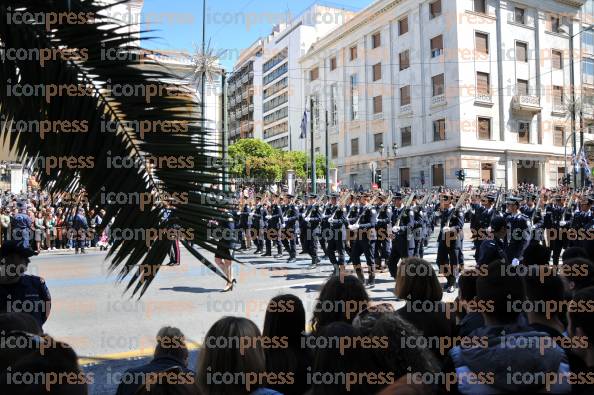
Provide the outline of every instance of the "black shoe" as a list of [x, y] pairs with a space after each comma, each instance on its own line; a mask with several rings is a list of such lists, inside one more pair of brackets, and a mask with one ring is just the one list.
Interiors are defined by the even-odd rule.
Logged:
[[329, 256], [325, 255], [321, 257], [321, 260], [326, 260], [329, 258], [327, 257]]
[[232, 283], [228, 283], [226, 287], [222, 290], [219, 292], [229, 292], [233, 290], [235, 283], [236, 285], [236, 280], [234, 279], [230, 282]]
[[372, 275], [372, 277], [368, 277], [370, 278], [367, 280], [366, 286], [367, 288], [371, 288], [375, 287], [375, 279]]
[[447, 286], [446, 292], [449, 293], [453, 293], [455, 291], [455, 287], [452, 285], [448, 287]]
[[272, 257], [272, 254], [270, 253], [265, 253], [260, 256], [264, 257]]
[[292, 263], [296, 262], [296, 258], [294, 257], [292, 257], [288, 259], [287, 262], [288, 263]]
[[256, 249], [254, 252], [254, 254], [257, 254], [262, 253], [262, 250], [260, 249]]
[[275, 257], [273, 258], [278, 259], [283, 257], [283, 255], [281, 254], [277, 254], [273, 256]]
[[166, 265], [171, 266], [179, 266], [180, 264], [180, 263], [175, 261], [171, 261]]

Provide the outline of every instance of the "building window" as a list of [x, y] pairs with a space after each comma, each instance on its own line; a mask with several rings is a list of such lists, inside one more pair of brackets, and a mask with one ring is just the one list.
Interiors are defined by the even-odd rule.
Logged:
[[488, 54], [489, 52], [488, 38], [488, 34], [477, 32], [475, 34], [475, 43], [476, 51], [479, 53], [484, 54]]
[[552, 65], [553, 69], [557, 69], [558, 70], [563, 68], [562, 53], [561, 51], [556, 50], [552, 50]]
[[310, 81], [314, 81], [318, 79], [319, 77], [319, 68], [317, 67], [313, 68], [315, 69], [310, 70]]
[[371, 36], [372, 42], [372, 50], [381, 46], [381, 33], [379, 32], [376, 33]]
[[563, 126], [555, 126], [554, 129], [553, 142], [554, 146], [561, 147], [562, 147], [565, 139], [565, 131]]
[[582, 48], [586, 54], [594, 54], [594, 31], [590, 30], [591, 31], [584, 31], [581, 33], [582, 37]]
[[401, 147], [411, 146], [412, 144], [412, 139], [411, 126], [409, 126], [401, 128]]
[[382, 67], [381, 63], [378, 63], [373, 66], [372, 67], [372, 71], [373, 81], [376, 81], [381, 80], [382, 76]]
[[383, 143], [383, 133], [378, 133], [374, 134], [374, 150], [372, 151], [376, 152], [381, 151]]
[[331, 158], [334, 159], [338, 158], [338, 143], [335, 143], [331, 144]]
[[525, 24], [525, 9], [519, 7], [515, 7], [514, 12], [514, 22], [518, 23], [519, 24]]
[[441, 119], [433, 122], [433, 140], [436, 141], [442, 141], [446, 139], [446, 128], [445, 119]]
[[404, 18], [399, 20], [398, 22], [399, 34], [401, 36], [406, 33], [407, 33], [409, 29], [408, 24], [408, 17], [404, 17]]
[[407, 69], [410, 67], [409, 53], [409, 50], [405, 50], [399, 54], [399, 67], [400, 71]]
[[435, 18], [441, 15], [442, 11], [442, 9], [441, 0], [438, 0], [433, 2], [429, 4], [430, 19], [431, 19]]
[[529, 92], [529, 85], [527, 80], [519, 79], [518, 78], [516, 87], [517, 93], [517, 95], [523, 96], [527, 96]]
[[431, 53], [431, 57], [434, 58], [440, 56], [443, 52], [443, 37], [444, 36], [440, 35], [435, 37], [430, 40]]
[[558, 15], [551, 14], [550, 16], [549, 14], [548, 25], [549, 31], [555, 33], [560, 33], [561, 21], [561, 17]]
[[336, 69], [337, 67], [337, 61], [336, 57], [332, 57], [330, 60], [330, 71], [332, 71]]
[[350, 79], [351, 85], [350, 89], [351, 93], [351, 120], [357, 120], [358, 118], [359, 97], [358, 93], [357, 82], [357, 75], [355, 74], [350, 76], [352, 77]]
[[484, 118], [480, 117], [479, 119], [478, 117], [478, 138], [481, 140], [491, 140], [491, 119], [489, 118]]
[[405, 188], [409, 188], [410, 186], [410, 169], [408, 168], [400, 168], [399, 173], [400, 171], [400, 182], [401, 186]]
[[528, 44], [526, 43], [520, 42], [516, 42], [516, 61], [523, 62], [528, 62]]
[[437, 96], [445, 94], [444, 93], [444, 74], [438, 74], [440, 75], [433, 76], [432, 79], [432, 87], [433, 97]]
[[477, 72], [477, 93], [480, 95], [490, 95], [490, 75], [489, 73]]
[[359, 140], [358, 138], [354, 138], [352, 139], [351, 140], [351, 155], [354, 156], [359, 155]]
[[410, 92], [410, 85], [408, 85], [400, 88], [400, 105], [403, 106], [408, 105], [411, 103]]
[[379, 114], [383, 112], [383, 102], [381, 94], [380, 96], [375, 96], [373, 99], [373, 113], [375, 114]]
[[486, 13], [486, 0], [474, 0], [474, 11], [478, 13]]
[[352, 61], [356, 60], [358, 55], [357, 52], [357, 47], [356, 45], [349, 48], [349, 50], [350, 60]]
[[494, 179], [494, 168], [493, 164], [489, 163], [482, 163], [481, 166], [481, 181], [484, 183], [490, 182], [489, 183], [496, 181]]
[[330, 110], [331, 117], [330, 122], [331, 126], [336, 126], [338, 122], [338, 112], [337, 103], [338, 93], [338, 89], [336, 84], [331, 85]]
[[583, 83], [591, 85], [594, 85], [594, 59], [584, 58], [582, 58], [583, 72]]
[[563, 91], [563, 87], [561, 86], [553, 86], [553, 104], [556, 106], [561, 106], [564, 104]]
[[444, 186], [445, 177], [445, 173], [443, 164], [435, 164], [437, 165], [432, 165], [432, 185], [435, 186]]
[[530, 142], [530, 122], [521, 121], [519, 122], [518, 123], [518, 142], [520, 143], [529, 144]]

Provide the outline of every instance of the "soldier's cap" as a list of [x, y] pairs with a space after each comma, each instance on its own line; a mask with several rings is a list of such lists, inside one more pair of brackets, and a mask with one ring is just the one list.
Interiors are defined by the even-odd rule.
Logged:
[[316, 199], [318, 196], [315, 194], [310, 194], [309, 197], [311, 199]]
[[15, 240], [9, 240], [4, 242], [0, 248], [0, 257], [5, 257], [11, 254], [17, 254], [24, 258], [29, 258], [29, 257], [37, 255], [37, 252], [29, 248], [25, 248], [22, 244]]
[[520, 201], [522, 201], [522, 199], [521, 197], [511, 196], [506, 199], [506, 204], [519, 204]]
[[527, 198], [527, 199], [536, 200], [538, 199], [538, 196], [534, 194], [530, 194], [532, 195], [528, 195]]
[[590, 195], [584, 198], [588, 201], [589, 204], [594, 204], [594, 195]]
[[496, 232], [499, 231], [507, 226], [506, 220], [503, 217], [497, 216], [491, 221], [491, 226], [492, 230]]
[[561, 200], [565, 198], [565, 196], [563, 195], [555, 195], [554, 198], [556, 200]]
[[339, 194], [337, 193], [334, 193], [330, 194], [330, 197], [333, 198], [338, 198], [339, 196]]
[[402, 193], [398, 192], [394, 194], [392, 198], [393, 199], [402, 199], [403, 196]]
[[259, 195], [258, 195], [254, 198], [257, 200], [261, 200], [263, 198]]
[[484, 199], [486, 199], [491, 202], [495, 202], [493, 201], [497, 200], [497, 196], [492, 194], [487, 194], [489, 195], [484, 196]]
[[294, 195], [290, 194], [289, 194], [284, 195], [288, 198], [292, 199], [293, 197], [294, 199]]

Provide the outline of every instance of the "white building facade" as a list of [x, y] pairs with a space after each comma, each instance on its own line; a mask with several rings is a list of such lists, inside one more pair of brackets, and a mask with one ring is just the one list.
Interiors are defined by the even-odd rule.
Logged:
[[[316, 151], [329, 152], [343, 186], [369, 186], [374, 176], [381, 172], [382, 187], [407, 186], [418, 187], [476, 185], [487, 182], [511, 188], [523, 182], [555, 187], [566, 168], [564, 142], [571, 132], [568, 104], [571, 98], [570, 59], [570, 34], [581, 29], [580, 10], [585, 1], [405, 0], [381, 0], [375, 2], [346, 23], [316, 43], [301, 60], [304, 99], [308, 102], [313, 99], [314, 137]], [[581, 63], [577, 57], [574, 67], [577, 84], [581, 73]], [[465, 170], [466, 178], [463, 183], [456, 178], [456, 171]], [[581, 39], [574, 38], [575, 53], [580, 53]], [[572, 150], [569, 143], [567, 150], [570, 159]], [[328, 141], [324, 130], [328, 122]], [[576, 88], [578, 98], [582, 90]]]

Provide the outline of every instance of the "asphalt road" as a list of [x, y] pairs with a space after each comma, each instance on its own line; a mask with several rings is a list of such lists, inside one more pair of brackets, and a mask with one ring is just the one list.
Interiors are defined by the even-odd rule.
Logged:
[[[307, 270], [310, 261], [306, 255], [299, 255], [296, 263], [286, 265], [286, 257], [280, 260], [239, 253], [238, 258], [247, 263], [233, 265], [238, 283], [233, 292], [221, 293], [224, 282], [186, 252], [182, 252], [182, 265], [177, 267], [164, 267], [141, 300], [126, 292], [126, 282], [117, 283], [117, 274], [109, 271], [104, 252], [92, 251], [85, 255], [76, 255], [72, 252], [56, 252], [32, 258], [29, 271], [45, 278], [53, 298], [51, 317], [43, 328], [48, 334], [71, 345], [80, 357], [85, 369], [94, 373], [96, 378], [90, 394], [114, 394], [114, 382], [106, 374], [124, 370], [145, 361], [138, 359], [150, 355], [155, 345], [154, 337], [161, 327], [167, 325], [179, 327], [194, 344], [199, 345], [212, 324], [221, 317], [231, 315], [248, 317], [262, 328], [267, 303], [272, 297], [284, 293], [292, 293], [302, 298], [309, 320], [319, 291], [333, 269], [327, 260], [316, 270]], [[393, 302], [396, 308], [401, 304], [393, 294], [394, 282], [387, 272], [378, 274], [376, 287], [368, 291], [375, 302]], [[425, 259], [435, 262], [436, 247], [431, 245], [426, 252]], [[466, 262], [474, 264], [469, 242], [465, 242]], [[446, 300], [454, 299], [455, 294], [446, 294]]]

